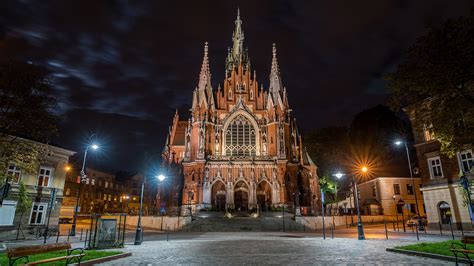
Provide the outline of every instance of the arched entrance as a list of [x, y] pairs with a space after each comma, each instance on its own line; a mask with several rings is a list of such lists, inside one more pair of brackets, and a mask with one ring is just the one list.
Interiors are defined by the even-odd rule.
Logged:
[[449, 224], [451, 221], [452, 223], [452, 215], [450, 207], [450, 205], [446, 202], [443, 201], [438, 204], [440, 219], [441, 224]]
[[212, 189], [212, 194], [211, 203], [213, 207], [214, 208], [219, 211], [225, 211], [226, 205], [226, 189], [225, 184], [221, 181], [215, 181], [217, 182], [213, 184]]
[[248, 211], [248, 198], [249, 200], [248, 191], [248, 187], [246, 183], [242, 181], [239, 181], [234, 187], [234, 201], [235, 209], [238, 211]]
[[271, 199], [272, 193], [270, 184], [266, 181], [263, 181], [258, 184], [256, 191], [257, 197], [257, 203], [259, 206], [260, 210], [268, 210], [272, 203]]

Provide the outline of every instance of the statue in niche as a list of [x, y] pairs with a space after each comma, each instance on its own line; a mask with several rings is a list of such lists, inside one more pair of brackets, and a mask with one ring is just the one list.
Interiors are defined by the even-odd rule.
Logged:
[[232, 89], [229, 85], [228, 98], [231, 99], [232, 99], [233, 95], [232, 92], [233, 94]]
[[251, 169], [250, 176], [252, 181], [256, 182], [255, 175], [254, 166], [252, 166]]
[[185, 155], [187, 159], [188, 158], [190, 157], [191, 149], [191, 139], [189, 133], [186, 138], [186, 151]]
[[219, 129], [216, 129], [215, 136], [215, 150], [216, 154], [219, 154], [220, 150], [219, 151], [220, 145], [219, 140], [220, 138]]
[[263, 134], [262, 137], [262, 151], [263, 155], [267, 155], [267, 139], [266, 134]]
[[276, 181], [277, 179], [277, 171], [276, 167], [274, 167], [272, 173], [272, 177], [273, 181]]
[[283, 124], [280, 124], [279, 136], [280, 148], [280, 155], [283, 156], [285, 155], [285, 148], [284, 133], [284, 129]]
[[254, 94], [253, 89], [250, 89], [250, 100], [253, 100], [254, 96]]
[[205, 143], [204, 134], [204, 130], [202, 129], [200, 129], [199, 145], [199, 153], [202, 154], [204, 153], [204, 141]]
[[218, 179], [222, 178], [221, 173], [220, 164], [218, 167], [217, 174], [217, 178], [220, 178]]
[[205, 170], [205, 182], [207, 182], [209, 177], [209, 167], [206, 167]]

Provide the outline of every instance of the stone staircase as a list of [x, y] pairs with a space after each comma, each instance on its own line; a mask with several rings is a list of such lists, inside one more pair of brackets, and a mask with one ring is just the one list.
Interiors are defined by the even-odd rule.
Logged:
[[266, 214], [262, 214], [261, 217], [256, 218], [243, 215], [241, 216], [236, 216], [232, 218], [225, 218], [224, 213], [216, 212], [202, 212], [195, 215], [191, 223], [183, 227], [181, 231], [196, 232], [244, 232], [253, 231], [257, 232], [270, 231], [283, 231], [288, 232], [299, 231], [301, 232], [306, 230], [303, 225], [296, 222], [292, 219], [293, 215], [285, 212], [285, 217], [283, 221], [281, 212], [271, 212]]

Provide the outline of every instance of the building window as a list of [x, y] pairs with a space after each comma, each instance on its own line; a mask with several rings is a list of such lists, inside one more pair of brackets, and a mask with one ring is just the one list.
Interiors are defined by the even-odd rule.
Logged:
[[107, 194], [104, 193], [103, 198], [104, 201], [107, 200]]
[[70, 188], [66, 188], [65, 194], [66, 196], [70, 196]]
[[394, 194], [395, 195], [400, 195], [400, 185], [398, 184], [393, 184]]
[[47, 187], [50, 185], [50, 181], [52, 176], [52, 168], [44, 167], [40, 167], [40, 169], [37, 182], [37, 186], [42, 187]]
[[440, 222], [443, 224], [449, 224], [451, 220], [451, 212], [450, 207], [448, 203], [443, 201], [444, 202], [440, 202], [438, 206], [439, 210], [440, 218]]
[[2, 205], [0, 207], [0, 226], [4, 226], [13, 225], [15, 214], [17, 201], [4, 200]]
[[95, 184], [95, 179], [92, 179], [91, 181], [91, 185], [94, 186]]
[[376, 187], [374, 184], [372, 187], [372, 196], [375, 197], [376, 197]]
[[105, 181], [105, 183], [104, 187], [107, 188], [108, 188], [108, 181]]
[[47, 205], [47, 203], [40, 203], [34, 202], [33, 204], [31, 213], [30, 218], [30, 224], [42, 224], [44, 223], [44, 219], [46, 215]]
[[435, 139], [433, 131], [433, 126], [432, 124], [428, 125], [425, 124], [423, 128], [423, 132], [424, 140], [427, 142]]
[[443, 176], [441, 161], [439, 156], [431, 158], [428, 159], [428, 164], [431, 178], [442, 178]]
[[11, 179], [12, 183], [17, 184], [19, 183], [21, 175], [21, 171], [19, 167], [14, 164], [10, 164], [7, 170], [7, 174]]
[[108, 196], [108, 201], [111, 201], [112, 197], [112, 195], [110, 193]]
[[474, 166], [474, 161], [473, 157], [472, 150], [465, 150], [467, 151], [460, 152], [459, 155], [460, 170], [464, 173], [470, 173], [472, 169]]
[[401, 204], [397, 204], [397, 212], [398, 214], [402, 214], [403, 212], [403, 206], [405, 205]]
[[407, 189], [407, 194], [410, 195], [414, 195], [414, 193], [413, 186], [410, 184], [408, 184], [406, 185]]
[[410, 210], [410, 211], [412, 214], [416, 214], [416, 208], [415, 204], [409, 204]]
[[226, 139], [226, 155], [245, 156], [254, 156], [256, 153], [256, 144], [255, 129], [249, 120], [243, 115], [238, 115], [230, 124], [227, 128], [225, 137]]

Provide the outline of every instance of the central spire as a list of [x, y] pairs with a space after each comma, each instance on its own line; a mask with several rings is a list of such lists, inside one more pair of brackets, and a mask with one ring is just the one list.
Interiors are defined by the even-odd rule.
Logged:
[[242, 59], [243, 49], [244, 34], [242, 30], [242, 22], [240, 18], [240, 12], [238, 8], [237, 13], [237, 17], [235, 21], [235, 28], [233, 34], [233, 46], [232, 50], [233, 58], [240, 61]]
[[243, 48], [244, 34], [242, 28], [242, 21], [240, 17], [240, 12], [238, 8], [237, 13], [237, 17], [235, 21], [235, 26], [232, 37], [232, 48], [229, 48], [228, 55], [226, 59], [226, 76], [231, 73], [233, 69], [237, 69], [241, 64], [244, 70], [249, 70], [249, 65], [250, 67], [249, 61], [248, 54], [247, 50]]

